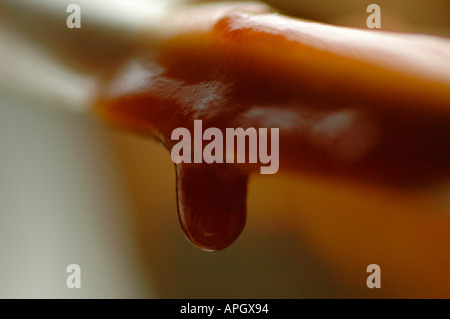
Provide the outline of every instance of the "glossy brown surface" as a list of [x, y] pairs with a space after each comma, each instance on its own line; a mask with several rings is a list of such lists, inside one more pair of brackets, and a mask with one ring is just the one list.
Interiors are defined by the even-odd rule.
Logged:
[[[448, 180], [450, 167], [450, 81], [439, 68], [439, 62], [446, 61], [447, 51], [389, 35], [349, 30], [265, 15], [250, 15], [233, 13], [219, 20], [211, 31], [183, 33], [166, 41], [158, 52], [144, 53], [124, 66], [112, 79], [107, 81], [94, 111], [103, 118], [122, 127], [154, 137], [170, 150], [174, 143], [170, 138], [172, 130], [178, 127], [186, 127], [192, 131], [194, 119], [202, 119], [204, 127], [280, 128], [280, 169], [294, 170], [397, 187], [415, 188]], [[213, 251], [225, 248], [239, 236], [245, 224], [247, 176], [258, 169], [259, 165], [230, 164], [181, 164], [176, 166], [178, 207], [181, 225], [188, 239], [199, 248]], [[396, 44], [403, 49], [398, 52], [390, 49]]]

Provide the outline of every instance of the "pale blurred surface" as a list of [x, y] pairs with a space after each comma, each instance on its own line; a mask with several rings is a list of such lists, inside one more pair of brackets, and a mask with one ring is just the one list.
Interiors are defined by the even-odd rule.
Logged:
[[[0, 297], [7, 298], [268, 298], [367, 298], [450, 297], [450, 205], [448, 187], [405, 194], [390, 190], [364, 188], [346, 183], [318, 180], [310, 176], [253, 176], [249, 187], [247, 227], [237, 242], [222, 252], [206, 253], [190, 245], [184, 237], [178, 222], [175, 195], [175, 171], [168, 152], [155, 142], [110, 128], [81, 116], [45, 107], [46, 95], [39, 101], [0, 92]], [[377, 1], [382, 9], [382, 28], [388, 30], [423, 32], [448, 36], [450, 32], [448, 1], [398, 1]], [[280, 8], [306, 18], [365, 28], [367, 1], [303, 1], [271, 0]], [[66, 266], [72, 263], [80, 264], [82, 271], [82, 289], [66, 288]], [[368, 289], [366, 267], [373, 263], [380, 264], [382, 272], [382, 289]]]
[[[12, 99], [3, 93], [0, 104], [0, 298], [139, 298], [151, 296], [152, 289], [142, 283], [142, 273], [131, 227], [130, 205], [126, 199], [122, 181], [116, 172], [115, 157], [109, 146], [108, 135], [83, 117], [38, 105], [29, 105], [19, 99]], [[74, 263], [81, 267], [81, 289], [68, 289], [66, 285], [66, 266]]]

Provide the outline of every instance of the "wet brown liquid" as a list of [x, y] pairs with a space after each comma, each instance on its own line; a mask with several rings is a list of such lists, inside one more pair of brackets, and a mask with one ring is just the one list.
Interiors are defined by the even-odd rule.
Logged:
[[[448, 85], [374, 65], [363, 60], [351, 59], [312, 48], [271, 31], [262, 31], [244, 23], [246, 19], [238, 15], [224, 18], [209, 32], [183, 34], [167, 42], [159, 52], [138, 57], [125, 66], [106, 84], [94, 111], [108, 121], [155, 138], [170, 150], [175, 143], [169, 139], [174, 128], [185, 127], [193, 131], [193, 120], [203, 119], [203, 130], [209, 127], [228, 128], [280, 128], [280, 169], [307, 171], [312, 173], [400, 187], [417, 187], [449, 178], [450, 168], [450, 91]], [[199, 248], [210, 251], [221, 250], [234, 242], [244, 228], [246, 217], [246, 196], [248, 176], [253, 171], [257, 171], [262, 164], [185, 164], [176, 165], [178, 210], [180, 222], [188, 239]]]

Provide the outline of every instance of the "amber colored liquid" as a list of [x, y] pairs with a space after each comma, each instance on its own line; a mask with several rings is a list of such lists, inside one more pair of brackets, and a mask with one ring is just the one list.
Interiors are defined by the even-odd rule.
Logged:
[[[166, 43], [160, 52], [140, 56], [125, 66], [111, 79], [107, 81], [94, 111], [103, 118], [120, 126], [154, 137], [170, 150], [174, 143], [170, 138], [172, 130], [178, 127], [186, 127], [192, 131], [194, 118], [203, 120], [203, 127], [234, 128], [241, 127], [268, 128], [275, 127], [280, 129], [280, 170], [300, 171], [403, 188], [414, 188], [448, 179], [450, 170], [450, 86], [365, 63], [310, 48], [277, 34], [257, 32], [250, 27], [238, 29], [230, 27], [234, 17], [222, 19], [211, 32], [183, 35]], [[258, 171], [261, 164], [185, 164], [176, 165], [178, 208], [180, 222], [187, 237], [195, 245], [205, 250], [213, 251], [225, 248], [237, 238], [244, 228], [246, 217], [246, 193], [249, 173]]]

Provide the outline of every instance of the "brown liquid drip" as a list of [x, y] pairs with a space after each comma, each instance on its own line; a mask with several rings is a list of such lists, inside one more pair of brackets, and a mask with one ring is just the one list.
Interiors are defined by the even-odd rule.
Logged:
[[[336, 176], [385, 185], [407, 187], [416, 187], [448, 178], [450, 170], [450, 106], [448, 94], [442, 94], [441, 86], [424, 79], [411, 77], [389, 69], [383, 69], [364, 62], [342, 58], [314, 50], [276, 34], [256, 32], [250, 27], [236, 28], [237, 18], [229, 17], [221, 20], [211, 32], [196, 34], [187, 34], [166, 43], [163, 50], [156, 56], [138, 58], [127, 65], [107, 85], [94, 111], [101, 117], [120, 126], [155, 137], [170, 150], [174, 144], [170, 139], [172, 130], [178, 127], [186, 127], [192, 131], [194, 119], [203, 119], [203, 131], [208, 127], [217, 127], [223, 130], [228, 127], [280, 128], [280, 169], [305, 171], [326, 176]], [[246, 193], [248, 174], [260, 168], [261, 164], [202, 164], [177, 164], [177, 191], [179, 218], [185, 234], [194, 245], [208, 251], [220, 250], [231, 244], [241, 234], [246, 218]], [[328, 73], [326, 69], [338, 63], [339, 67]]]
[[246, 214], [247, 176], [230, 167], [217, 167], [201, 165], [192, 165], [180, 164], [176, 166], [178, 210], [180, 223], [187, 237], [195, 246], [208, 251], [214, 251], [224, 249], [236, 240], [244, 228], [246, 220]]

